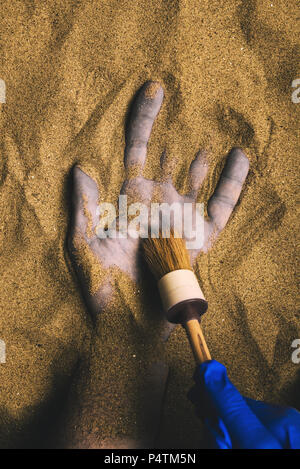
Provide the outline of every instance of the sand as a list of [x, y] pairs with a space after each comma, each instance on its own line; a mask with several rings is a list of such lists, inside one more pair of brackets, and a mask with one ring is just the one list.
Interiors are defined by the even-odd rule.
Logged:
[[0, 290], [0, 338], [6, 342], [7, 363], [0, 365], [0, 447], [45, 446], [71, 393], [78, 397], [69, 400], [71, 412], [76, 413], [76, 400], [87, 396], [86, 382], [105, 410], [100, 414], [96, 405], [92, 419], [83, 413], [83, 426], [105, 438], [120, 436], [139, 438], [143, 425], [137, 418], [144, 365], [155, 357], [167, 360], [170, 370], [159, 444], [171, 447], [194, 447], [200, 442], [201, 428], [185, 395], [192, 383], [193, 360], [182, 329], [177, 327], [163, 349], [149, 332], [148, 312], [154, 308], [148, 288], [142, 281], [138, 288], [126, 278], [116, 274], [118, 285], [115, 307], [102, 311], [95, 325], [86, 310], [65, 246], [70, 210], [70, 170], [76, 162], [98, 180], [102, 200], [115, 201], [124, 177], [123, 161], [125, 116], [134, 93], [148, 79], [158, 80], [165, 89], [165, 101], [153, 130], [144, 174], [148, 177], [159, 177], [159, 157], [165, 148], [169, 163], [174, 165], [173, 180], [178, 190], [185, 189], [187, 170], [198, 148], [210, 149], [209, 174], [198, 199], [206, 203], [216, 184], [227, 153], [232, 146], [241, 145], [250, 159], [251, 169], [239, 204], [225, 231], [211, 252], [198, 258], [197, 272], [209, 305], [203, 326], [212, 355], [227, 366], [230, 377], [242, 393], [253, 398], [300, 407], [299, 392], [299, 365], [292, 363], [292, 341], [300, 337], [296, 279], [297, 237], [296, 195], [298, 186], [299, 141], [297, 135], [299, 106], [291, 101], [292, 81], [300, 76], [298, 65], [299, 41], [296, 24], [297, 3], [282, 0], [256, 1], [177, 0], [33, 1], [3, 0], [1, 4], [0, 25], [1, 36], [0, 77], [7, 84], [6, 104], [0, 104], [1, 146], [0, 184]]

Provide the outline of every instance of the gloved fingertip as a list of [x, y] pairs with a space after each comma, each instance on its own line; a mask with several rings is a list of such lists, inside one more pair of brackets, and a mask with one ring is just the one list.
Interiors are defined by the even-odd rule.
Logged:
[[226, 367], [217, 361], [212, 359], [211, 361], [207, 361], [198, 366], [197, 367], [193, 377], [196, 384], [201, 386], [205, 384], [205, 386], [213, 385], [213, 387], [217, 383], [223, 382], [227, 380], [227, 374]]

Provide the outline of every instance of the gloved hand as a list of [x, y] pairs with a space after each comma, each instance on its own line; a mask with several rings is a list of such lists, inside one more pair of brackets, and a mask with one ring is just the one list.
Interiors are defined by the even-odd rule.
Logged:
[[243, 397], [228, 378], [226, 368], [217, 361], [211, 360], [197, 367], [194, 376], [196, 384], [189, 393], [190, 400], [196, 405], [199, 416], [203, 418], [209, 434], [209, 443], [211, 447], [222, 449], [300, 449], [300, 413], [294, 409], [275, 406]]

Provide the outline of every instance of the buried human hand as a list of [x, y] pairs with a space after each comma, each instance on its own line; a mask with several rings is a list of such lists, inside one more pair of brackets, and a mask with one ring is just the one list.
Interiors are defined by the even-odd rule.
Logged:
[[[101, 224], [101, 211], [99, 207], [99, 191], [96, 182], [76, 165], [73, 171], [73, 202], [71, 227], [68, 239], [69, 250], [82, 286], [85, 299], [93, 315], [100, 312], [106, 300], [111, 295], [111, 286], [109, 282], [109, 268], [116, 267], [127, 274], [135, 283], [139, 279], [143, 264], [139, 250], [141, 239], [130, 227], [130, 222], [124, 230], [104, 230]], [[184, 214], [184, 206], [189, 205], [192, 209], [190, 213], [193, 221], [198, 213], [197, 196], [208, 170], [208, 153], [204, 150], [199, 150], [190, 166], [188, 177], [189, 192], [184, 195], [179, 194], [172, 182], [172, 172], [163, 152], [161, 159], [161, 177], [159, 181], [149, 180], [142, 175], [146, 160], [147, 146], [153, 125], [163, 102], [163, 90], [158, 82], [149, 81], [144, 84], [138, 92], [134, 101], [126, 133], [126, 141], [124, 162], [126, 177], [119, 194], [127, 197], [128, 202], [148, 208], [153, 204], [165, 203], [167, 208], [175, 204]], [[190, 252], [192, 263], [200, 251], [206, 251], [210, 249], [225, 226], [238, 200], [249, 169], [249, 161], [240, 148], [233, 148], [228, 156], [215, 191], [209, 200], [207, 208], [208, 218], [200, 220], [201, 236], [200, 243], [193, 244]], [[189, 230], [183, 231], [182, 235], [188, 239], [196, 241], [198, 225], [193, 222]], [[120, 215], [115, 221], [114, 227], [120, 227]], [[174, 228], [176, 221], [173, 216], [170, 229]], [[154, 227], [154, 231], [161, 228], [159, 221]]]

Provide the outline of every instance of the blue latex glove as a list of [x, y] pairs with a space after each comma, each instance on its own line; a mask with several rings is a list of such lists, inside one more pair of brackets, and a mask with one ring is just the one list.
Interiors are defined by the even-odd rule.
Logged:
[[228, 378], [226, 368], [217, 361], [212, 360], [197, 367], [194, 376], [196, 384], [189, 393], [189, 397], [197, 408], [197, 412], [204, 420], [209, 433], [209, 443], [211, 447], [222, 449], [240, 448], [245, 449], [300, 449], [300, 413], [294, 409], [270, 405], [243, 397]]

